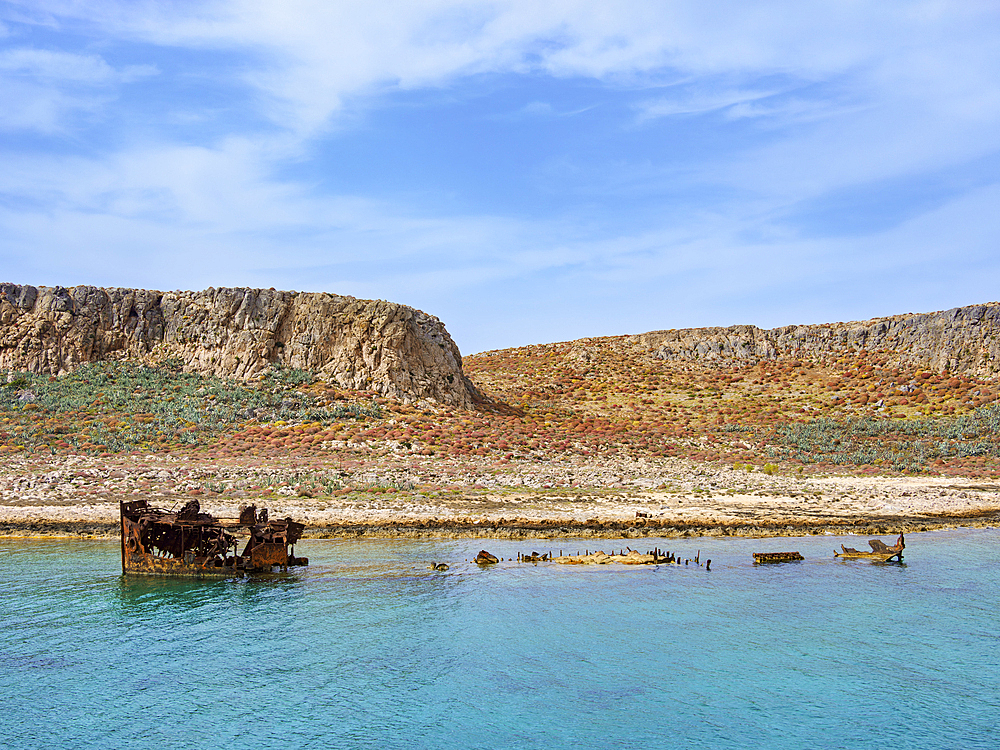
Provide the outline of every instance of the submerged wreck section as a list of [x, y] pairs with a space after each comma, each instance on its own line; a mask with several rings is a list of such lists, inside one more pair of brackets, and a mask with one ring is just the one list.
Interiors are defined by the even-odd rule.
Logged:
[[271, 572], [276, 566], [286, 570], [289, 566], [308, 565], [308, 559], [294, 557], [294, 545], [302, 535], [305, 526], [290, 519], [269, 520], [267, 508], [258, 512], [255, 506], [243, 509], [238, 520], [218, 519], [207, 513], [203, 513], [197, 500], [190, 501], [179, 511], [173, 512], [151, 507], [146, 500], [120, 503], [122, 571], [127, 574], [199, 577]]
[[[617, 563], [624, 565], [687, 565], [693, 562], [697, 566], [701, 566], [700, 551], [692, 558], [682, 558], [676, 554], [655, 548], [644, 553], [630, 548], [624, 548], [607, 554], [602, 550], [591, 552], [564, 555], [561, 549], [558, 556], [551, 552], [539, 554], [536, 550], [529, 554], [518, 553], [517, 562], [525, 563], [551, 562], [564, 565], [604, 565]], [[708, 560], [705, 567], [710, 570], [711, 560]], [[489, 554], [484, 551], [480, 555]], [[476, 562], [481, 562], [477, 557]]]
[[838, 558], [849, 559], [870, 559], [884, 562], [895, 561], [902, 562], [902, 553], [905, 547], [904, 533], [900, 533], [894, 545], [890, 547], [878, 539], [869, 540], [871, 551], [863, 551], [841, 545], [841, 552], [835, 551], [834, 556]]
[[805, 560], [799, 551], [792, 551], [790, 552], [752, 552], [754, 564], [771, 563], [779, 563]]

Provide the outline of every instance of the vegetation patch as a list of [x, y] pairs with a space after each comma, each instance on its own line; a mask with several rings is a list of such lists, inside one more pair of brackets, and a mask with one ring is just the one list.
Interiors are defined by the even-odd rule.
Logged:
[[[341, 464], [348, 454], [444, 459], [487, 458], [499, 472], [512, 462], [683, 458], [769, 473], [856, 471], [862, 473], [936, 472], [970, 476], [1000, 476], [1000, 417], [996, 383], [964, 375], [927, 372], [893, 363], [888, 354], [858, 351], [807, 360], [790, 357], [761, 362], [663, 361], [631, 337], [612, 337], [489, 352], [465, 358], [465, 372], [494, 403], [476, 411], [461, 411], [433, 404], [393, 402], [371, 392], [346, 390], [302, 372], [279, 367], [250, 383], [183, 373], [176, 362], [150, 367], [124, 361], [89, 364], [58, 378], [18, 372], [0, 373], [0, 453], [202, 452], [210, 456], [335, 456]], [[373, 486], [367, 491], [407, 489]]]
[[88, 364], [60, 377], [13, 372], [0, 380], [0, 452], [35, 451], [93, 453], [113, 453], [137, 450], [151, 452], [217, 446], [223, 437], [262, 423], [310, 423], [321, 427], [342, 420], [378, 419], [382, 410], [375, 404], [345, 403], [322, 408], [317, 397], [307, 390], [314, 378], [306, 372], [277, 367], [252, 384], [182, 372], [177, 362], [168, 362], [156, 367], [121, 361]]

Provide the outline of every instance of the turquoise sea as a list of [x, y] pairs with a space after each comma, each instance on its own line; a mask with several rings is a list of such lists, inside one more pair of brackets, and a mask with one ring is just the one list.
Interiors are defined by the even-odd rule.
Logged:
[[[485, 540], [435, 541], [302, 541], [296, 551], [312, 560], [308, 569], [260, 580], [176, 581], [120, 577], [118, 542], [1, 540], [0, 552], [0, 746], [12, 748], [445, 748], [482, 749], [639, 748], [998, 748], [1000, 738], [1000, 530], [960, 530], [908, 535], [904, 564], [834, 560], [835, 546], [867, 546], [860, 538], [709, 539], [531, 543]], [[507, 558], [519, 552], [623, 548], [627, 544], [713, 559], [711, 572], [698, 567], [553, 566], [504, 563], [484, 570], [468, 562], [481, 547]], [[754, 567], [751, 551], [799, 550], [805, 562]], [[434, 574], [425, 568], [432, 560], [451, 563], [450, 571]]]

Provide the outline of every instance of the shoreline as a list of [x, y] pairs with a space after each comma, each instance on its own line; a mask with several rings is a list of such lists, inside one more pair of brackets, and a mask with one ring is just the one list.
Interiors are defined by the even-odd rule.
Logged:
[[[849, 518], [828, 521], [779, 519], [747, 523], [736, 523], [673, 519], [599, 520], [568, 522], [564, 519], [516, 519], [502, 523], [457, 521], [440, 519], [361, 522], [353, 521], [307, 526], [302, 539], [572, 539], [580, 538], [613, 539], [721, 537], [767, 538], [826, 535], [837, 536], [862, 535], [872, 536], [963, 528], [1000, 528], [1000, 510], [993, 509], [972, 514], [935, 516], [888, 516]], [[120, 537], [118, 521], [47, 519], [24, 519], [0, 521], [0, 538], [15, 539], [116, 539]]]
[[348, 462], [335, 457], [320, 464], [248, 459], [228, 460], [153, 456], [10, 458], [0, 462], [0, 537], [37, 537], [118, 538], [119, 502], [147, 498], [152, 505], [170, 510], [197, 498], [203, 510], [219, 518], [238, 518], [242, 506], [268, 507], [272, 518], [291, 518], [306, 525], [306, 538], [477, 538], [490, 539], [619, 538], [719, 536], [764, 537], [814, 535], [888, 534], [965, 526], [1000, 527], [1000, 482], [926, 474], [917, 476], [775, 473], [673, 459], [654, 460], [526, 461], [500, 465], [484, 460], [406, 460], [375, 456]]

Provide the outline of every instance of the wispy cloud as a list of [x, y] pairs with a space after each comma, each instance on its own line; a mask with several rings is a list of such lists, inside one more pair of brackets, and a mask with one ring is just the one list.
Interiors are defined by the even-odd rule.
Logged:
[[131, 83], [158, 73], [154, 65], [129, 65], [116, 70], [100, 56], [92, 54], [78, 54], [63, 51], [20, 47], [0, 50], [0, 96], [5, 104], [0, 110], [0, 128], [35, 130], [48, 133], [63, 130], [66, 116], [76, 113], [95, 111], [108, 100], [114, 87], [119, 84]]
[[[75, 17], [116, 37], [142, 40], [165, 46], [242, 51], [254, 57], [244, 76], [268, 95], [274, 119], [306, 131], [321, 125], [343, 105], [343, 98], [386, 85], [403, 88], [444, 85], [458, 76], [487, 72], [536, 71], [556, 76], [579, 76], [622, 80], [668, 69], [701, 76], [737, 71], [762, 75], [791, 71], [808, 79], [821, 79], [877, 58], [890, 58], [908, 50], [915, 35], [943, 19], [927, 19], [904, 5], [875, 11], [851, 4], [802, 7], [782, 2], [759, 4], [626, 0], [613, 6], [593, 0], [569, 0], [541, 5], [523, 0], [484, 3], [471, 0], [426, 0], [414, 2], [322, 2], [318, 0], [287, 0], [279, 5], [263, 0], [223, 0], [195, 5], [111, 3], [97, 5], [40, 1], [38, 6], [64, 18]], [[960, 14], [950, 14], [944, 21], [961, 22]]]
[[779, 90], [743, 90], [733, 89], [718, 91], [712, 91], [699, 89], [679, 91], [675, 96], [665, 96], [641, 102], [636, 105], [639, 121], [642, 122], [658, 118], [679, 115], [693, 115], [726, 110], [734, 111], [738, 106], [744, 108], [738, 116], [753, 116], [749, 105], [756, 105], [761, 114], [760, 105], [763, 101], [783, 92]]

